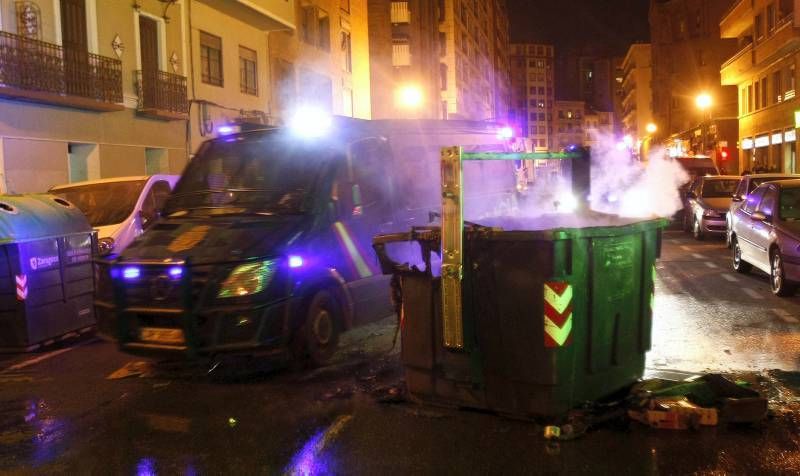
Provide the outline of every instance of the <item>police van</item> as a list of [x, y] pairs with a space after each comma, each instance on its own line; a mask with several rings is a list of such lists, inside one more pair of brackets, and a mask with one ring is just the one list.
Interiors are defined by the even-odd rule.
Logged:
[[[161, 218], [114, 260], [111, 269], [114, 297], [113, 323], [99, 326], [112, 331], [122, 350], [133, 353], [175, 353], [196, 357], [235, 353], [299, 357], [318, 365], [328, 361], [336, 349], [341, 331], [391, 315], [390, 287], [371, 249], [372, 236], [427, 224], [441, 207], [439, 159], [441, 146], [461, 145], [470, 151], [508, 151], [507, 133], [494, 124], [463, 121], [364, 121], [342, 118], [319, 119], [308, 115], [284, 127], [234, 133], [202, 143], [166, 202]], [[503, 202], [512, 206], [516, 186], [515, 166], [483, 168], [466, 168], [464, 180], [481, 184], [478, 193], [466, 199], [466, 218], [496, 212], [482, 208], [483, 204]]]

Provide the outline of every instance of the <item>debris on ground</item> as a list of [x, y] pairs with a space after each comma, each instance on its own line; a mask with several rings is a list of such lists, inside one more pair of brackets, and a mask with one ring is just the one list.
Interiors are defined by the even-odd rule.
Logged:
[[681, 381], [675, 381], [663, 379], [653, 379], [641, 382], [634, 386], [631, 392], [631, 403], [628, 410], [628, 415], [631, 419], [655, 428], [664, 429], [696, 429], [702, 426], [715, 426], [719, 423], [758, 423], [767, 417], [767, 399], [763, 397], [745, 381], [732, 381], [718, 374], [708, 374]]
[[354, 392], [353, 388], [349, 387], [338, 387], [334, 389], [326, 392], [321, 395], [318, 399], [325, 401], [337, 399], [348, 399], [353, 396]]
[[141, 378], [145, 378], [152, 377], [155, 373], [155, 372], [152, 362], [140, 361], [134, 361], [126, 364], [106, 377], [108, 380], [122, 379], [137, 376]]
[[390, 404], [403, 403], [407, 401], [405, 393], [405, 388], [401, 385], [391, 385], [377, 388], [372, 391], [372, 395], [378, 403]]

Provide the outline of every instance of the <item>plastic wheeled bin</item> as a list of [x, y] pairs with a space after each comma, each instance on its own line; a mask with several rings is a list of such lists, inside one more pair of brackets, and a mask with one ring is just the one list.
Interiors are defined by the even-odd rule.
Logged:
[[62, 338], [74, 336], [91, 330], [95, 324], [93, 308], [94, 278], [92, 261], [94, 253], [94, 233], [83, 213], [68, 201], [49, 195], [0, 195], [0, 351], [13, 352], [32, 350]]
[[[446, 348], [443, 337], [441, 279], [432, 273], [431, 253], [439, 253], [441, 236], [439, 228], [412, 229], [411, 233], [379, 236], [373, 241], [384, 272], [394, 274], [402, 320], [402, 359], [408, 391], [416, 399], [432, 403], [485, 409], [522, 418], [559, 415], [585, 402], [597, 400], [627, 387], [643, 376], [646, 351], [650, 349], [655, 262], [660, 253], [661, 231], [667, 222], [661, 219], [639, 221], [588, 212], [578, 215], [549, 216], [524, 221], [498, 219], [487, 221], [487, 227], [467, 226], [464, 233], [462, 291], [463, 349]], [[418, 242], [423, 256], [418, 265], [398, 264], [391, 256], [390, 243], [408, 240]]]

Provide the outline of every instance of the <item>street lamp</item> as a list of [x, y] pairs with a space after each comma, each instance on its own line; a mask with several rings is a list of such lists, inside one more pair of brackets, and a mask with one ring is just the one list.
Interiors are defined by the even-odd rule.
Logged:
[[423, 94], [421, 89], [415, 85], [405, 85], [398, 88], [396, 92], [396, 101], [399, 106], [408, 109], [415, 109], [421, 107], [423, 100]]
[[695, 103], [698, 108], [703, 114], [702, 126], [703, 130], [702, 153], [706, 152], [709, 125], [707, 121], [710, 121], [710, 111], [713, 101], [711, 95], [706, 92], [704, 92], [697, 95], [695, 99]]
[[650, 135], [654, 134], [657, 130], [657, 125], [651, 122], [647, 124], [645, 129], [648, 134]]

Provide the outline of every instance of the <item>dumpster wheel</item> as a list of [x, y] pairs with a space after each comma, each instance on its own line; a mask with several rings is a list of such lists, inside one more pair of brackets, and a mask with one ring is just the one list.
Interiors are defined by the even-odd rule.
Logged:
[[315, 293], [309, 301], [305, 321], [298, 331], [296, 337], [299, 341], [297, 345], [298, 349], [307, 362], [313, 366], [322, 366], [329, 362], [337, 350], [341, 328], [341, 307], [332, 293], [326, 290], [322, 290]]

